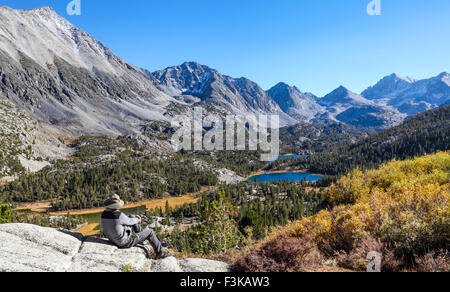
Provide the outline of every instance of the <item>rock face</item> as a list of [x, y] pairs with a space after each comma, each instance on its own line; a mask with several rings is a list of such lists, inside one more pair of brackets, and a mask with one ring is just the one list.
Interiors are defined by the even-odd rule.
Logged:
[[91, 237], [84, 238], [82, 234], [25, 224], [5, 224], [0, 226], [0, 272], [79, 272], [121, 272], [123, 267], [127, 267], [136, 272], [227, 272], [229, 268], [226, 263], [202, 259], [188, 259], [178, 260], [172, 257], [161, 260], [151, 260], [147, 259], [143, 250], [138, 247], [130, 249], [119, 249], [105, 240]]
[[70, 153], [70, 149], [64, 146], [58, 138], [66, 136], [50, 125], [45, 125], [37, 122], [24, 111], [19, 109], [12, 103], [6, 100], [0, 100], [0, 177], [17, 174], [20, 171], [14, 166], [20, 164], [26, 169], [32, 171], [37, 171], [49, 165], [48, 160], [59, 159], [65, 159]]
[[380, 105], [370, 100], [368, 100], [362, 96], [353, 92], [342, 86], [322, 98], [318, 99], [319, 104], [327, 108], [328, 113], [327, 114], [328, 118], [340, 122], [346, 123], [355, 126], [367, 128], [374, 128], [378, 130], [385, 129], [400, 124], [406, 117], [406, 115], [399, 112], [396, 109], [386, 105]]
[[245, 116], [249, 114], [263, 113], [268, 114], [278, 114], [282, 124], [295, 124], [295, 120], [281, 110], [278, 104], [274, 101], [270, 95], [254, 82], [245, 78], [233, 78], [222, 74], [216, 70], [194, 62], [186, 62], [179, 66], [170, 67], [153, 73], [154, 77], [160, 81], [161, 85], [160, 89], [170, 95], [179, 100], [196, 98], [202, 103], [216, 105], [239, 115]]
[[379, 104], [386, 104], [397, 109], [402, 113], [413, 115], [431, 109], [450, 104], [450, 74], [443, 72], [437, 76], [428, 79], [420, 80], [416, 80], [409, 78], [403, 78], [393, 74], [384, 78], [372, 87], [370, 87], [361, 94]]
[[317, 116], [326, 112], [326, 109], [318, 104], [316, 96], [310, 93], [305, 93], [301, 92], [298, 88], [294, 86], [290, 86], [284, 83], [279, 83], [268, 91], [268, 93], [278, 104], [282, 110], [291, 116], [296, 118], [296, 120], [305, 122], [309, 122]]
[[171, 102], [171, 98], [157, 89], [153, 83], [159, 83], [150, 73], [126, 62], [115, 55], [105, 46], [85, 32], [75, 27], [49, 7], [43, 7], [30, 10], [16, 10], [6, 7], [0, 7], [0, 98], [6, 98], [25, 110], [35, 119], [55, 125], [74, 135], [87, 134], [99, 134], [116, 135], [133, 132], [135, 124], [150, 120], [163, 120], [164, 107]]

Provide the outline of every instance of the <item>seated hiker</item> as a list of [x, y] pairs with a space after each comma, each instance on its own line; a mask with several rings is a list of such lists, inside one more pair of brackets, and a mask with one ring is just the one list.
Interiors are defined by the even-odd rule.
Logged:
[[165, 252], [162, 245], [153, 229], [149, 228], [142, 230], [141, 223], [142, 219], [138, 216], [128, 216], [118, 210], [125, 205], [118, 195], [114, 195], [105, 202], [106, 208], [102, 215], [101, 220], [102, 229], [105, 236], [116, 245], [120, 248], [130, 248], [143, 243], [148, 240], [152, 246], [156, 254], [156, 258], [159, 259], [165, 258], [171, 256], [169, 253]]

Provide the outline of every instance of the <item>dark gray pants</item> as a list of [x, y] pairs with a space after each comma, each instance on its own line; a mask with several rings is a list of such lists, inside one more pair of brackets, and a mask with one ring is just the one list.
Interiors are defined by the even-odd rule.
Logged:
[[142, 226], [139, 224], [133, 226], [133, 231], [136, 233], [131, 236], [131, 238], [130, 242], [127, 246], [127, 248], [135, 247], [137, 245], [142, 244], [147, 240], [149, 241], [157, 255], [161, 254], [163, 252], [163, 248], [159, 239], [158, 239], [154, 230], [150, 228], [145, 228], [147, 229], [142, 230]]

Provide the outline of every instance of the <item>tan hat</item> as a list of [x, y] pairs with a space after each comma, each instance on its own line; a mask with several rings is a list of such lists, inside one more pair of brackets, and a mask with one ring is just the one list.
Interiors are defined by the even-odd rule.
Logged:
[[117, 194], [114, 194], [114, 195], [105, 201], [105, 207], [111, 209], [118, 209], [124, 206], [124, 203]]

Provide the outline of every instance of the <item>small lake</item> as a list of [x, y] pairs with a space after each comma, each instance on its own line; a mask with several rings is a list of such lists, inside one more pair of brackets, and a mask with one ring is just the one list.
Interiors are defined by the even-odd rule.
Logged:
[[319, 180], [323, 178], [323, 176], [309, 174], [309, 173], [290, 172], [288, 173], [274, 173], [258, 175], [254, 176], [250, 178], [246, 181], [244, 182], [270, 182], [287, 181], [297, 183], [301, 182], [304, 179], [309, 182], [314, 182]]
[[296, 158], [305, 157], [309, 155], [304, 155], [298, 154], [296, 155], [285, 155], [277, 157], [268, 161], [270, 162], [271, 162], [271, 163], [276, 161], [280, 159], [287, 159]]

